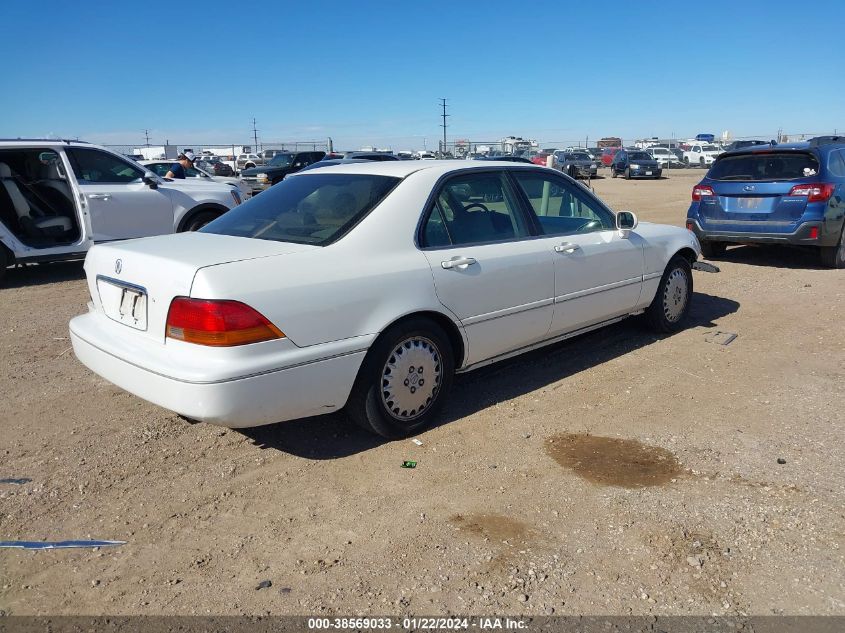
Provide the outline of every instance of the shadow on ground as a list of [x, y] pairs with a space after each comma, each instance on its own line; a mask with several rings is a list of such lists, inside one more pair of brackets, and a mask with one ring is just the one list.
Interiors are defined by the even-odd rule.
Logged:
[[709, 260], [717, 264], [721, 262], [728, 262], [756, 266], [779, 268], [819, 270], [827, 269], [820, 262], [819, 254], [816, 249], [775, 245], [745, 245], [736, 247], [729, 247], [725, 254]]
[[[608, 327], [461, 375], [457, 376], [449, 399], [435, 426], [451, 423], [500, 402], [509, 400], [541, 388], [656, 342], [662, 338], [648, 331], [639, 318], [631, 318]], [[238, 431], [262, 448], [279, 450], [305, 458], [319, 460], [341, 458], [371, 449], [388, 441], [360, 429], [342, 413], [296, 420]], [[694, 292], [688, 327], [716, 327], [714, 321], [738, 310], [739, 303], [725, 298]]]
[[78, 261], [32, 264], [8, 268], [5, 277], [0, 283], [0, 288], [16, 288], [43, 285], [85, 279], [85, 273], [83, 267], [83, 260]]

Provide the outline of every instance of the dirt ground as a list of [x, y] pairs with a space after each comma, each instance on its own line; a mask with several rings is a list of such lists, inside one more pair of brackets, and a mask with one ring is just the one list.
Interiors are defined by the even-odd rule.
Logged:
[[[37, 551], [0, 549], [0, 610], [8, 614], [642, 614], [845, 614], [845, 336], [845, 273], [820, 268], [813, 254], [777, 248], [736, 247], [719, 262], [721, 274], [696, 273], [693, 318], [685, 332], [657, 338], [633, 320], [459, 377], [440, 424], [412, 441], [383, 442], [358, 430], [339, 413], [241, 432], [191, 423], [113, 387], [84, 368], [70, 350], [66, 324], [89, 300], [80, 264], [44, 265], [10, 272], [0, 292], [0, 456], [0, 478], [31, 478], [28, 484], [0, 484], [0, 539], [55, 540], [85, 538], [125, 540], [126, 545], [101, 549]], [[660, 181], [596, 180], [594, 188], [614, 209], [633, 209], [641, 219], [682, 225], [697, 170], [681, 170]], [[707, 340], [718, 331], [738, 334], [727, 347]], [[399, 467], [408, 459], [418, 461], [415, 470]]]

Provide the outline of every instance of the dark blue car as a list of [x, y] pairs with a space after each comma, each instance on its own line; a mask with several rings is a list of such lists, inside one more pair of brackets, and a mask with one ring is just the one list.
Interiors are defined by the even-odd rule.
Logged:
[[817, 137], [807, 142], [781, 145], [759, 145], [722, 153], [716, 160], [702, 181], [694, 187], [686, 222], [687, 228], [695, 233], [701, 243], [703, 256], [710, 258], [723, 254], [728, 244], [777, 243], [817, 247], [824, 265], [845, 269], [845, 136]]

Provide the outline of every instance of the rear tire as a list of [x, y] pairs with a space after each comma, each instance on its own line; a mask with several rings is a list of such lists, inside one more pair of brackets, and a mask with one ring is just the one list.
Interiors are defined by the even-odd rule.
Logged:
[[822, 264], [829, 268], [840, 269], [845, 268], [845, 224], [843, 227], [838, 244], [834, 246], [826, 247], [821, 247], [820, 254]]
[[706, 259], [711, 259], [725, 255], [727, 243], [723, 242], [716, 242], [703, 240], [700, 242], [702, 254]]
[[624, 177], [626, 180], [630, 180], [631, 179], [631, 175], [630, 168], [626, 168], [624, 173]]
[[0, 243], [0, 281], [3, 280], [7, 272], [8, 267], [11, 263], [9, 254], [6, 250], [4, 246]]
[[665, 270], [660, 282], [657, 292], [652, 302], [645, 312], [646, 320], [651, 329], [659, 333], [673, 333], [682, 329], [688, 316], [693, 290], [693, 279], [690, 263], [682, 256], [676, 255], [670, 261]]
[[358, 425], [368, 431], [389, 439], [403, 438], [416, 433], [429, 425], [446, 399], [452, 383], [454, 371], [454, 354], [447, 335], [440, 326], [426, 318], [414, 317], [388, 328], [377, 340], [368, 353], [359, 371], [346, 406], [347, 413]]

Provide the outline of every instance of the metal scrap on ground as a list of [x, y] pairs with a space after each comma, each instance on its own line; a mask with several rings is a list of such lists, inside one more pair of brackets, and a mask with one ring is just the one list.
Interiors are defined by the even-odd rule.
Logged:
[[127, 542], [124, 541], [100, 540], [71, 540], [54, 542], [44, 541], [0, 541], [0, 548], [16, 548], [32, 550], [51, 549], [78, 548], [88, 548], [112, 546], [122, 545]]
[[734, 333], [718, 331], [708, 336], [704, 339], [708, 342], [719, 344], [725, 346], [731, 343], [738, 335]]
[[12, 484], [21, 485], [29, 483], [33, 480], [29, 478], [5, 478], [0, 480], [0, 484]]

